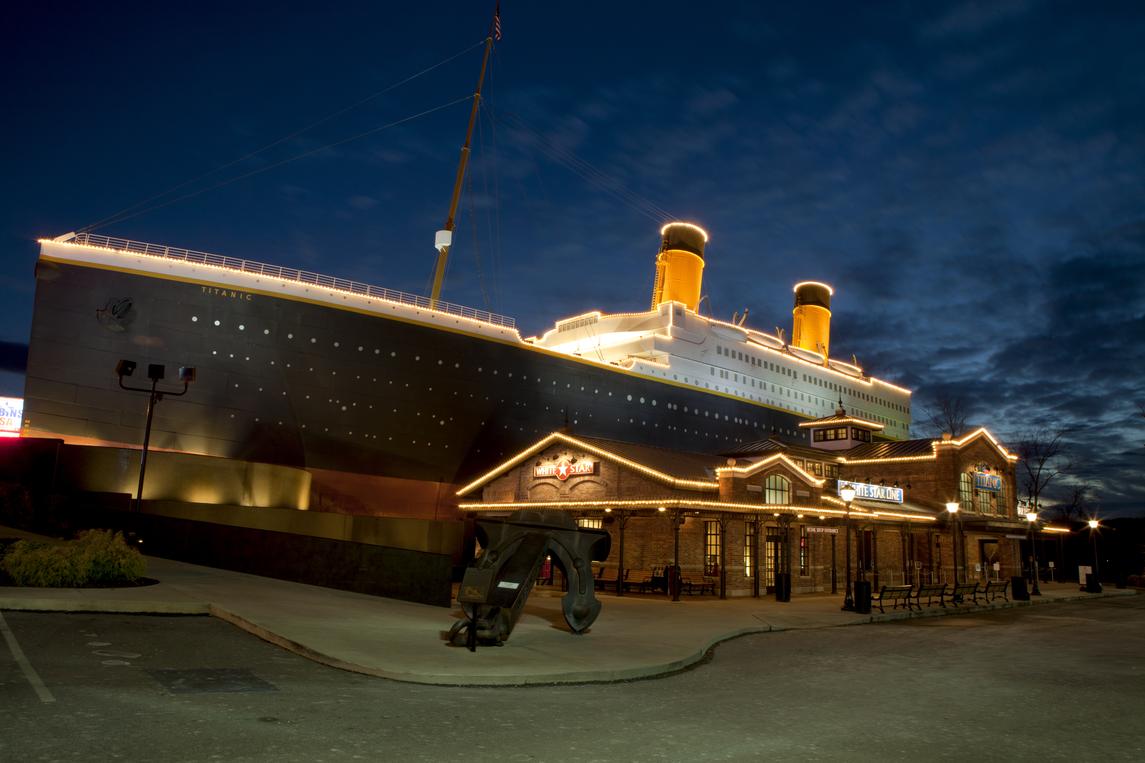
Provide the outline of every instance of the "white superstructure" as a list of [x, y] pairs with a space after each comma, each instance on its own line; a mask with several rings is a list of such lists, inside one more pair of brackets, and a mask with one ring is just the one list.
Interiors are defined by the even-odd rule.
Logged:
[[884, 435], [895, 440], [909, 437], [911, 391], [864, 374], [860, 367], [789, 345], [781, 337], [700, 315], [678, 302], [666, 302], [647, 312], [609, 315], [594, 311], [560, 321], [541, 337], [527, 340], [541, 347], [594, 361], [615, 365], [639, 374], [721, 394], [815, 419], [833, 414], [840, 400], [849, 412], [885, 424]]

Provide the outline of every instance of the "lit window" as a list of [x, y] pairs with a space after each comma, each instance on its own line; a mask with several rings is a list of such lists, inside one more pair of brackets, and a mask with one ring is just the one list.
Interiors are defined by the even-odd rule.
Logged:
[[774, 474], [768, 476], [765, 483], [765, 503], [770, 504], [784, 505], [789, 503], [790, 491], [790, 481], [781, 475]]
[[705, 521], [705, 575], [719, 575], [720, 542], [719, 521]]
[[590, 517], [576, 518], [576, 522], [579, 527], [591, 529], [603, 529], [603, 520], [599, 517], [594, 518]]
[[751, 522], [746, 524], [744, 555], [744, 576], [748, 578], [753, 577], [754, 563], [754, 559], [753, 555], [754, 551], [756, 531], [756, 523]]
[[973, 485], [971, 475], [966, 472], [962, 472], [959, 478], [959, 496], [960, 510], [965, 511], [971, 511], [973, 508]]

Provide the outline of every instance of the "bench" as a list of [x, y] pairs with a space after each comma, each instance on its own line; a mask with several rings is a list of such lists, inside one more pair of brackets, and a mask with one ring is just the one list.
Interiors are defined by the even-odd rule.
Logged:
[[682, 578], [681, 585], [683, 591], [690, 595], [697, 592], [701, 595], [707, 592], [715, 596], [716, 592], [716, 579], [705, 575], [702, 579]]
[[900, 604], [904, 605], [908, 610], [911, 609], [911, 596], [913, 588], [911, 585], [891, 586], [893, 585], [883, 585], [878, 594], [873, 594], [871, 598], [872, 605], [877, 605], [882, 613], [885, 613], [884, 605], [888, 602], [892, 602], [892, 609], [897, 608]]
[[[598, 575], [594, 574], [594, 590], [599, 591], [611, 590], [615, 592], [617, 581], [615, 575], [610, 580], [606, 577], [610, 571], [606, 568], [601, 568]], [[623, 579], [627, 588], [627, 581], [630, 570], [625, 569]]]
[[939, 584], [931, 583], [929, 584], [920, 584], [918, 588], [914, 590], [911, 596], [918, 608], [922, 609], [922, 599], [926, 598], [926, 606], [931, 606], [934, 602], [934, 598], [937, 597], [938, 603], [945, 608], [945, 598], [947, 594], [947, 587], [945, 583]]
[[988, 581], [982, 594], [987, 602], [994, 601], [1000, 594], [1005, 601], [1009, 601], [1007, 593], [1008, 589], [1009, 581]]
[[972, 583], [961, 583], [955, 584], [951, 592], [950, 597], [956, 607], [968, 597], [971, 599], [972, 603], [977, 604], [977, 597], [980, 593], [979, 589], [979, 583], [976, 581]]
[[630, 591], [637, 590], [640, 594], [652, 591], [667, 591], [667, 579], [661, 568], [654, 568], [650, 570], [638, 570], [630, 575], [626, 574], [624, 585], [624, 591]]

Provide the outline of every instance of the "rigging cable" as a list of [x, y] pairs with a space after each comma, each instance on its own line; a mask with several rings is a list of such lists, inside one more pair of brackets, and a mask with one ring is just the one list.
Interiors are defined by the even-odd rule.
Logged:
[[128, 206], [113, 214], [79, 229], [79, 232], [85, 232], [133, 217], [132, 211], [171, 194], [178, 190], [254, 157], [359, 107], [438, 68], [445, 65], [484, 44], [484, 39], [434, 64], [389, 85], [349, 105], [330, 113], [307, 125], [242, 156], [178, 184], [162, 192]]
[[314, 148], [212, 185], [176, 197], [117, 218], [110, 222], [120, 222], [223, 187], [233, 183], [306, 157], [327, 149], [337, 147], [390, 128], [398, 126], [458, 104], [472, 100], [472, 95], [467, 95], [448, 102], [340, 140]]
[[504, 118], [495, 114], [494, 117], [508, 126], [523, 130], [531, 136], [543, 152], [589, 183], [608, 193], [647, 217], [661, 223], [675, 219], [674, 215], [646, 198], [624, 187], [620, 181], [569, 151], [556, 145], [539, 131], [529, 125], [517, 114], [509, 113]]

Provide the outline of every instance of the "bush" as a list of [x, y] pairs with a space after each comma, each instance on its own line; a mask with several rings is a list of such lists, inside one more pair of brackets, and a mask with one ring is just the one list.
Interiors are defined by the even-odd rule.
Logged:
[[74, 587], [135, 582], [147, 571], [145, 561], [140, 553], [127, 545], [121, 533], [104, 530], [82, 531], [76, 541], [54, 544], [24, 540], [12, 545], [0, 563], [16, 585], [48, 587]]

